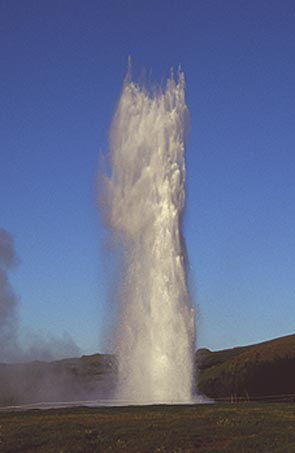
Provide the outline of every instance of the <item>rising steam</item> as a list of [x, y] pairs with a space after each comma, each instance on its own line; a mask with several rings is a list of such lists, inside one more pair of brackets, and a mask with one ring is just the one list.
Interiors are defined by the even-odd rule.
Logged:
[[15, 266], [19, 262], [15, 250], [13, 237], [9, 232], [0, 227], [0, 362], [16, 362], [34, 360], [49, 360], [72, 356], [76, 356], [80, 353], [79, 349], [69, 335], [65, 333], [62, 337], [44, 336], [35, 332], [29, 332], [27, 335], [28, 339], [26, 345], [23, 345], [19, 335], [18, 304], [18, 300], [9, 281], [9, 273]]
[[185, 84], [183, 72], [179, 71], [177, 80], [171, 75], [164, 90], [151, 94], [144, 88], [131, 81], [128, 73], [111, 128], [110, 139], [111, 176], [105, 178], [104, 207], [106, 211], [106, 221], [123, 252], [124, 268], [119, 294], [119, 316], [116, 341], [116, 351], [118, 362], [118, 375], [117, 398], [123, 401], [136, 403], [189, 402], [193, 401], [194, 385], [194, 368], [193, 359], [195, 343], [195, 317], [187, 285], [184, 241], [181, 230], [181, 218], [185, 202], [185, 179], [184, 140], [188, 111], [185, 99]]
[[16, 320], [16, 313], [17, 299], [9, 282], [8, 277], [8, 271], [15, 265], [17, 260], [14, 248], [13, 237], [5, 230], [0, 227], [0, 346], [1, 344], [0, 353], [0, 361], [6, 360], [8, 357], [15, 359], [17, 354]]
[[[82, 385], [68, 372], [64, 371], [61, 364], [54, 362], [47, 366], [39, 360], [47, 361], [60, 358], [77, 356], [80, 352], [77, 346], [69, 335], [65, 334], [61, 337], [47, 336], [31, 331], [27, 333], [27, 341], [23, 344], [23, 338], [19, 335], [18, 300], [9, 281], [9, 274], [18, 262], [15, 250], [13, 237], [9, 232], [0, 227], [0, 407], [15, 404], [46, 401], [71, 400], [85, 395], [85, 391]], [[29, 362], [33, 360], [37, 362]]]

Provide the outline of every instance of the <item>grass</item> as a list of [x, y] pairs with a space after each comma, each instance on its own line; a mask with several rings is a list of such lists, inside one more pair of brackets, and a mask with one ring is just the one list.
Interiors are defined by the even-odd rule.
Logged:
[[290, 453], [295, 452], [295, 405], [290, 403], [274, 404], [243, 403], [243, 404], [221, 404], [186, 406], [150, 406], [115, 408], [73, 408], [42, 410], [32, 410], [25, 412], [0, 412], [0, 451], [13, 453], [38, 452], [46, 453], [93, 452], [170, 452], [240, 452], [286, 452]]

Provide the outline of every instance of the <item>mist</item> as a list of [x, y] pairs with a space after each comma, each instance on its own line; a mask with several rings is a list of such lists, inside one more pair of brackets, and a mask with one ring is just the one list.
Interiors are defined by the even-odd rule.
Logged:
[[15, 402], [51, 401], [56, 399], [77, 397], [82, 393], [78, 391], [77, 385], [68, 373], [58, 366], [43, 366], [41, 361], [49, 361], [71, 357], [79, 357], [80, 349], [68, 333], [64, 333], [60, 336], [46, 335], [32, 330], [26, 333], [25, 340], [20, 334], [21, 325], [18, 312], [19, 306], [19, 299], [15, 293], [9, 279], [9, 274], [19, 265], [19, 260], [15, 250], [14, 239], [8, 231], [0, 226], [0, 361], [0, 406], [6, 403], [6, 401]]

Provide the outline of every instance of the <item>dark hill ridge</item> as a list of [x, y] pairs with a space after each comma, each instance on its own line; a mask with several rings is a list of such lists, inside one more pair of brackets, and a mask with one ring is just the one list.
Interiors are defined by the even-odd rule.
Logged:
[[284, 337], [245, 347], [215, 352], [211, 352], [207, 350], [199, 350], [196, 354], [196, 359], [199, 366], [199, 389], [208, 396], [213, 397], [229, 397], [233, 395], [243, 397], [256, 397], [289, 394], [295, 394], [295, 334]]
[[49, 362], [36, 361], [28, 363], [8, 364], [0, 364], [0, 406], [25, 404], [39, 402], [78, 401], [93, 400], [111, 397], [111, 392], [114, 387], [115, 371], [115, 362], [113, 357], [109, 355], [97, 354], [89, 356], [83, 356], [80, 358], [72, 358]]
[[[198, 386], [200, 391], [211, 398], [229, 398], [233, 396], [251, 398], [273, 395], [295, 394], [295, 334], [253, 345], [214, 352], [207, 349], [199, 349], [196, 353], [196, 368], [198, 372]], [[112, 355], [94, 354], [94, 355], [48, 362], [37, 361], [23, 364], [0, 364], [0, 406], [22, 404], [35, 402], [80, 401], [112, 398], [116, 377], [116, 361]]]

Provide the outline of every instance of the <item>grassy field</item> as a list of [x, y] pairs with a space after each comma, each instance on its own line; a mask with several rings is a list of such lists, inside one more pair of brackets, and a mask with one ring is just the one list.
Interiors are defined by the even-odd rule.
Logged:
[[239, 404], [219, 404], [188, 406], [156, 406], [113, 408], [87, 408], [83, 407], [45, 410], [32, 410], [24, 412], [0, 412], [0, 451], [13, 453], [38, 452], [66, 453], [73, 452], [170, 452], [259, 452], [281, 452], [290, 453], [295, 452], [295, 405], [291, 403], [275, 404], [243, 403]]

